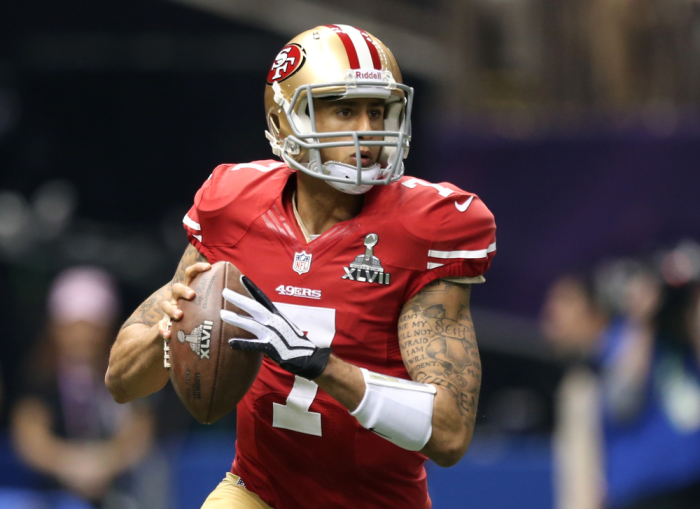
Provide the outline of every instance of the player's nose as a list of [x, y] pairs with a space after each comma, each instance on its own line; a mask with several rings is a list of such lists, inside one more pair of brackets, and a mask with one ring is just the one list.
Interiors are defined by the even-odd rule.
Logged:
[[372, 120], [368, 112], [362, 112], [359, 116], [358, 114], [356, 130], [359, 131], [372, 131], [373, 129], [372, 124]]

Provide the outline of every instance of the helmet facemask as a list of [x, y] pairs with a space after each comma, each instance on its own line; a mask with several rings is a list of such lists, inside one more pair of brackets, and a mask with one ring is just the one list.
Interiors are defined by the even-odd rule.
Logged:
[[[413, 89], [395, 81], [389, 71], [381, 71], [382, 79], [357, 79], [350, 70], [344, 82], [309, 84], [298, 87], [289, 102], [282, 94], [278, 83], [273, 83], [274, 101], [283, 112], [291, 131], [286, 137], [281, 138], [279, 123], [268, 113], [268, 124], [271, 132], [266, 133], [275, 154], [281, 157], [290, 167], [326, 181], [334, 188], [350, 194], [364, 194], [374, 185], [387, 184], [397, 181], [404, 174], [403, 160], [408, 154], [411, 135], [410, 119], [413, 97]], [[308, 98], [321, 99], [376, 98], [385, 100], [384, 131], [347, 131], [317, 132], [313, 101]], [[320, 150], [334, 147], [354, 147], [357, 164], [352, 165], [335, 161], [322, 162]], [[361, 148], [372, 146], [382, 146], [378, 163], [369, 167], [362, 167]], [[352, 138], [344, 141], [323, 141], [329, 138]], [[383, 139], [379, 140], [361, 139], [370, 137]]]

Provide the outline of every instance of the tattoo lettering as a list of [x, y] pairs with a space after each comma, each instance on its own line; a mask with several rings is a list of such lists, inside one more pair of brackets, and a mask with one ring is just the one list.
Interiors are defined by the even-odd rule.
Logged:
[[481, 364], [472, 320], [469, 308], [470, 286], [457, 284], [442, 280], [437, 280], [427, 285], [405, 305], [399, 320], [399, 342], [404, 362], [411, 377], [418, 382], [434, 384], [445, 389], [452, 396], [459, 411], [469, 426], [473, 426], [476, 414], [481, 377]]
[[429, 375], [422, 371], [416, 375], [416, 381], [423, 383], [434, 384], [446, 388], [455, 400], [463, 414], [468, 416], [473, 415], [475, 418], [478, 396], [478, 388], [471, 388], [467, 389], [467, 381], [460, 377], [457, 378], [460, 388], [449, 380], [442, 378]]

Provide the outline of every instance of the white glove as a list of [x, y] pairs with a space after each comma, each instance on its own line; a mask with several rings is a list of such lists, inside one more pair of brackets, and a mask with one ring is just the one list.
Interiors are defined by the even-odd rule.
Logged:
[[324, 370], [331, 352], [331, 348], [318, 348], [291, 322], [278, 310], [270, 300], [250, 279], [242, 275], [240, 281], [252, 298], [247, 297], [228, 289], [223, 289], [223, 297], [229, 302], [248, 313], [250, 317], [243, 316], [228, 310], [220, 310], [222, 321], [248, 331], [258, 339], [231, 338], [228, 343], [234, 350], [256, 351], [264, 353], [284, 369], [296, 375], [312, 380], [319, 376]]

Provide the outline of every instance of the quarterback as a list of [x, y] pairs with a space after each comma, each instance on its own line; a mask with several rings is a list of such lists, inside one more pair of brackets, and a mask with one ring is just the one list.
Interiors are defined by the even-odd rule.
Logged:
[[496, 249], [494, 217], [477, 196], [448, 183], [435, 184], [404, 176], [404, 161], [410, 147], [413, 89], [405, 85], [390, 49], [365, 31], [345, 25], [325, 25], [300, 34], [279, 52], [268, 74], [265, 98], [267, 137], [278, 159], [217, 166], [198, 192], [183, 224], [190, 242], [173, 279], [148, 298], [123, 325], [112, 350], [105, 382], [116, 401], [123, 402], [151, 394], [166, 385], [169, 373], [163, 366], [163, 344], [170, 339], [169, 321], [183, 318], [176, 300], [195, 298], [189, 282], [213, 263], [226, 259], [238, 267], [250, 298], [224, 289], [224, 296], [251, 317], [222, 310], [221, 319], [252, 333], [256, 339], [230, 338], [231, 348], [264, 352], [265, 358], [254, 384], [237, 407], [237, 443], [232, 469], [204, 503], [204, 509], [247, 508], [305, 509], [316, 508], [431, 508], [424, 463], [428, 457], [441, 466], [453, 466], [465, 453], [472, 438], [481, 379], [481, 366], [470, 310], [470, 285], [482, 282]]

